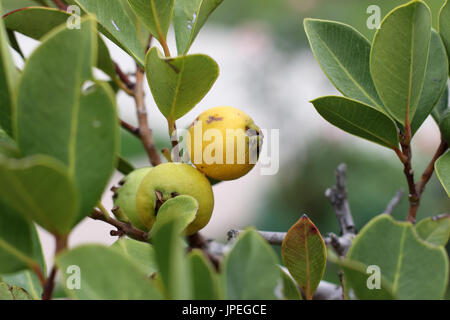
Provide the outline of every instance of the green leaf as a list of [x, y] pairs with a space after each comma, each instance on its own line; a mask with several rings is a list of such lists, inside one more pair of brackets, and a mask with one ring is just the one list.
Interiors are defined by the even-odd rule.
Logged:
[[80, 289], [73, 289], [65, 288], [68, 295], [73, 298], [83, 300], [156, 300], [162, 298], [155, 285], [139, 267], [116, 249], [95, 245], [85, 245], [63, 253], [56, 258], [56, 263], [61, 270], [64, 278], [64, 283], [68, 282], [69, 278], [72, 274], [66, 272], [69, 266], [75, 265], [79, 267], [80, 273]]
[[112, 248], [116, 249], [122, 253], [123, 255], [127, 256], [129, 260], [135, 262], [144, 273], [149, 276], [157, 272], [157, 268], [154, 250], [150, 244], [138, 241], [132, 239], [122, 238], [115, 242], [112, 246]]
[[[16, 109], [16, 85], [19, 75], [10, 53], [8, 38], [3, 22], [4, 21], [0, 21], [0, 127], [3, 128], [8, 135], [13, 136], [13, 124], [12, 120]], [[0, 4], [0, 14], [2, 11], [1, 2]]]
[[95, 85], [85, 89], [85, 82], [92, 79], [92, 70], [95, 48], [95, 23], [91, 18], [82, 22], [80, 30], [70, 30], [63, 26], [50, 33], [29, 59], [25, 67], [19, 89], [17, 123], [17, 139], [19, 147], [24, 155], [44, 154], [58, 159], [67, 166], [69, 178], [73, 179], [79, 192], [80, 198], [78, 221], [89, 214], [98, 201], [115, 167], [119, 136], [118, 124], [113, 93], [108, 85], [100, 82], [95, 82]]
[[372, 283], [368, 278], [373, 274], [372, 270], [362, 263], [348, 259], [343, 259], [337, 256], [332, 250], [328, 250], [328, 260], [337, 265], [344, 271], [345, 275], [344, 279], [345, 283], [344, 283], [346, 298], [349, 298], [349, 289], [352, 288], [358, 299], [363, 300], [394, 300], [396, 298], [393, 292], [391, 283], [386, 280], [381, 271], [380, 278], [380, 287], [368, 291], [368, 283]]
[[40, 155], [19, 160], [7, 159], [0, 155], [0, 175], [2, 179], [0, 186], [0, 199], [9, 207], [13, 210], [34, 221], [53, 234], [66, 235], [76, 223], [78, 214], [78, 194], [74, 187], [73, 181], [67, 174], [67, 169], [54, 159]]
[[441, 9], [439, 19], [439, 31], [445, 45], [449, 59], [450, 59], [450, 1], [446, 0], [444, 4]]
[[383, 105], [378, 95], [370, 73], [370, 54], [371, 46], [369, 41], [353, 27], [341, 23], [329, 21], [313, 19], [305, 19], [304, 25], [312, 50], [321, 67], [330, 80], [338, 90], [348, 97], [362, 102], [384, 112]]
[[449, 91], [448, 86], [447, 86], [440, 98], [438, 102], [432, 112], [432, 115], [437, 124], [439, 124], [441, 118], [449, 109], [450, 111], [449, 104]]
[[217, 63], [211, 58], [205, 55], [190, 55], [173, 58], [164, 58], [155, 46], [149, 52], [146, 59], [146, 68], [148, 81], [155, 101], [162, 114], [169, 120], [174, 121], [183, 116], [199, 103], [209, 91], [218, 77], [219, 73], [219, 69]]
[[160, 41], [165, 41], [170, 25], [172, 18], [174, 6], [174, 0], [127, 0], [132, 9], [135, 14], [144, 25], [149, 30], [152, 35]]
[[143, 67], [144, 63], [145, 53], [137, 34], [136, 27], [126, 10], [122, 1], [112, 0], [74, 0], [83, 10], [96, 16], [97, 20], [102, 27], [100, 30], [106, 36], [129, 54]]
[[370, 66], [372, 77], [378, 93], [386, 108], [394, 118], [404, 125], [407, 117], [411, 122], [416, 111], [422, 91], [426, 71], [431, 33], [431, 16], [429, 8], [422, 1], [414, 1], [404, 5], [400, 6], [389, 13], [384, 19], [379, 30], [375, 34], [371, 51]]
[[2, 280], [11, 285], [19, 287], [25, 289], [32, 299], [36, 300], [40, 300], [42, 295], [43, 290], [39, 280], [35, 273], [27, 270], [23, 271], [17, 273], [5, 275], [0, 276]]
[[357, 101], [342, 97], [334, 96], [327, 96], [312, 101], [313, 105], [322, 117], [332, 124], [349, 133], [376, 143], [389, 148], [397, 147], [399, 142], [398, 137], [397, 128], [393, 120], [383, 113], [372, 107], [361, 103]]
[[450, 111], [447, 111], [441, 118], [439, 122], [439, 126], [442, 136], [445, 141], [450, 142]]
[[429, 115], [440, 99], [447, 85], [448, 73], [448, 62], [447, 57], [443, 43], [438, 33], [433, 30], [432, 33], [427, 67], [422, 94], [415, 114], [411, 126], [413, 135], [420, 127]]
[[13, 296], [14, 300], [33, 300], [33, 298], [23, 289], [16, 286], [14, 286], [11, 288], [11, 292]]
[[30, 222], [26, 220], [17, 212], [8, 206], [0, 198], [0, 273], [12, 273], [26, 269], [38, 267], [42, 264], [43, 260], [39, 239], [35, 226]]
[[444, 246], [448, 243], [450, 236], [450, 214], [445, 215], [436, 217], [429, 217], [422, 220], [417, 223], [415, 227], [417, 233], [421, 239], [429, 243], [439, 246]]
[[180, 229], [179, 232], [183, 232], [189, 224], [194, 221], [199, 208], [199, 205], [196, 199], [190, 196], [186, 195], [181, 195], [174, 198], [167, 200], [159, 209], [156, 218], [155, 222], [152, 227], [151, 232], [152, 235], [157, 233], [160, 228], [169, 222], [176, 220], [180, 223], [178, 225]]
[[296, 282], [295, 281], [287, 271], [284, 271], [284, 269], [280, 267], [282, 285], [281, 290], [282, 298], [286, 300], [302, 300], [302, 297], [300, 291]]
[[184, 300], [192, 298], [192, 287], [190, 266], [185, 255], [185, 247], [180, 236], [183, 224], [181, 219], [171, 219], [166, 223], [161, 225], [156, 231], [152, 239], [152, 243], [154, 247], [156, 259], [162, 282], [168, 299], [175, 300]]
[[122, 173], [122, 174], [127, 175], [134, 171], [135, 169], [135, 168], [128, 160], [121, 156], [118, 156], [117, 170]]
[[282, 246], [282, 257], [285, 265], [292, 276], [297, 282], [303, 290], [308, 300], [310, 300], [322, 279], [325, 269], [327, 256], [326, 246], [319, 231], [310, 219], [305, 214], [298, 222], [291, 227], [283, 241]]
[[280, 272], [277, 264], [278, 262], [275, 253], [268, 243], [253, 229], [249, 229], [239, 235], [239, 237], [231, 250], [226, 256], [223, 263], [223, 269], [221, 274], [225, 292], [225, 298], [229, 300], [262, 300], [275, 299], [275, 290], [280, 279]]
[[[446, 291], [448, 276], [448, 258], [444, 248], [431, 245], [419, 239], [411, 223], [407, 222], [396, 222], [390, 215], [380, 215], [367, 224], [356, 237], [347, 255], [348, 259], [359, 263], [366, 269], [370, 266], [377, 266], [384, 280], [388, 283], [388, 287], [397, 299], [441, 299]], [[366, 279], [354, 278], [352, 274], [346, 273], [345, 277], [351, 284], [357, 298], [369, 298], [377, 292], [358, 282], [364, 279], [364, 285], [370, 275], [367, 273]], [[355, 283], [359, 283], [358, 287]]]
[[175, 0], [174, 21], [174, 27], [177, 46], [178, 55], [186, 54], [191, 46], [202, 27], [212, 13], [224, 0]]
[[[47, 33], [61, 25], [66, 24], [71, 15], [67, 12], [52, 8], [36, 7], [27, 7], [7, 14], [4, 18], [6, 28], [11, 31], [15, 31], [37, 40], [41, 40]], [[103, 39], [99, 35], [98, 40], [97, 67], [112, 78], [116, 77], [115, 68], [108, 49]]]
[[0, 300], [14, 300], [14, 299], [9, 286], [8, 284], [4, 282], [0, 282]]
[[450, 197], [450, 150], [449, 150], [437, 160], [435, 164], [435, 169], [438, 177], [442, 185], [446, 191], [448, 196]]
[[197, 300], [217, 300], [221, 299], [218, 286], [218, 278], [210, 262], [206, 260], [206, 259], [202, 251], [198, 249], [194, 249], [188, 256], [193, 282], [192, 286], [193, 292], [192, 299]]
[[16, 158], [20, 157], [20, 152], [17, 147], [17, 145], [13, 139], [9, 136], [7, 134], [4, 130], [0, 128], [0, 154], [12, 158]]

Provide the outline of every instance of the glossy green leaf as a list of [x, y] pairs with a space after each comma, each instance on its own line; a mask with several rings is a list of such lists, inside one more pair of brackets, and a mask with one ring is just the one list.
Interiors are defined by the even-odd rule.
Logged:
[[370, 56], [371, 44], [365, 37], [352, 27], [341, 23], [329, 21], [313, 19], [305, 19], [304, 24], [307, 35], [313, 52], [315, 56], [325, 73], [338, 90], [348, 97], [362, 102], [383, 111], [382, 103], [378, 95], [371, 77], [370, 70]]
[[189, 263], [185, 255], [185, 247], [182, 241], [180, 234], [183, 229], [183, 224], [181, 219], [170, 219], [167, 223], [161, 225], [156, 231], [152, 239], [152, 243], [154, 247], [156, 259], [162, 282], [168, 299], [173, 300], [192, 299], [192, 282], [190, 276], [191, 272]]
[[[23, 73], [19, 89], [17, 123], [17, 138], [20, 149], [24, 155], [44, 154], [58, 159], [67, 166], [69, 178], [73, 179], [79, 192], [80, 200], [78, 221], [90, 213], [98, 201], [115, 167], [118, 141], [118, 124], [113, 93], [107, 84], [96, 82], [93, 86], [86, 88], [85, 82], [92, 79], [92, 69], [96, 47], [95, 23], [91, 18], [82, 22], [80, 30], [70, 30], [63, 26], [49, 34], [28, 60]], [[49, 87], [49, 83], [55, 84]]]
[[167, 59], [163, 57], [158, 49], [155, 47], [149, 51], [146, 61], [146, 68], [148, 81], [155, 101], [162, 114], [168, 119], [174, 121], [183, 116], [199, 103], [209, 91], [218, 77], [219, 73], [219, 69], [217, 63], [211, 58], [205, 55], [190, 55]]
[[[67, 12], [52, 8], [36, 7], [30, 7], [15, 11], [14, 11], [5, 16], [3, 19], [8, 30], [12, 30], [20, 33], [37, 40], [42, 39], [47, 33], [61, 25], [66, 24], [71, 15]], [[115, 68], [108, 49], [102, 38], [99, 35], [98, 40], [97, 67], [108, 75], [113, 78], [116, 77]]]
[[14, 299], [9, 286], [8, 284], [4, 282], [0, 282], [0, 300], [14, 300]]
[[450, 111], [448, 111], [444, 114], [443, 114], [439, 122], [439, 126], [443, 139], [445, 139], [445, 141], [450, 142]]
[[438, 177], [442, 185], [446, 191], [448, 196], [450, 197], [450, 150], [449, 150], [437, 160], [435, 164], [435, 169]]
[[27, 293], [31, 296], [32, 299], [36, 300], [40, 300], [42, 295], [43, 290], [39, 280], [35, 273], [31, 271], [25, 270], [27, 271], [21, 271], [17, 273], [5, 275], [1, 275], [0, 278], [4, 281], [10, 285], [25, 289]]
[[12, 158], [16, 158], [20, 157], [20, 152], [17, 147], [17, 145], [13, 139], [2, 129], [0, 127], [0, 154]]
[[292, 276], [300, 286], [308, 299], [312, 299], [312, 296], [322, 279], [325, 270], [327, 255], [325, 243], [319, 231], [310, 219], [305, 214], [298, 222], [291, 227], [283, 241], [282, 246], [282, 257], [285, 265]]
[[38, 235], [35, 226], [30, 222], [26, 220], [17, 212], [7, 205], [0, 198], [0, 273], [12, 273], [27, 269], [33, 268], [42, 265], [43, 259]]
[[112, 248], [116, 249], [124, 255], [128, 257], [128, 259], [136, 263], [145, 274], [149, 276], [157, 272], [157, 267], [154, 250], [150, 244], [138, 241], [132, 239], [122, 238], [115, 242], [112, 246]]
[[322, 117], [332, 124], [349, 133], [376, 143], [389, 148], [397, 147], [399, 142], [398, 137], [397, 128], [393, 120], [383, 113], [372, 107], [361, 103], [357, 101], [342, 97], [334, 96], [329, 96], [316, 99], [311, 102]]
[[192, 286], [193, 294], [192, 299], [197, 300], [216, 300], [220, 299], [219, 286], [218, 277], [211, 264], [205, 257], [202, 251], [198, 249], [194, 249], [188, 256], [192, 278]]
[[[448, 258], [444, 248], [431, 245], [420, 239], [414, 229], [412, 224], [408, 222], [396, 222], [390, 215], [380, 215], [368, 223], [355, 238], [347, 256], [349, 260], [357, 262], [366, 269], [370, 266], [376, 266], [380, 271], [381, 275], [388, 284], [388, 288], [397, 299], [441, 299], [446, 291], [448, 276]], [[366, 278], [354, 278], [352, 274], [346, 273], [345, 278], [351, 284], [357, 298], [370, 298], [378, 290], [370, 290], [366, 284], [370, 275], [368, 271]]]
[[135, 167], [126, 159], [124, 157], [118, 156], [117, 170], [122, 173], [122, 174], [127, 175], [129, 174], [135, 170]]
[[[10, 53], [8, 38], [3, 22], [0, 20], [0, 128], [3, 128], [12, 138], [13, 134], [13, 118], [16, 108], [16, 86], [19, 75]], [[0, 4], [0, 13], [2, 12], [1, 3]]]
[[280, 279], [280, 272], [277, 264], [278, 262], [275, 253], [268, 243], [253, 229], [249, 229], [239, 235], [239, 237], [231, 250], [226, 256], [223, 262], [223, 269], [221, 274], [225, 292], [225, 299], [234, 300], [260, 300], [275, 299], [275, 290]]
[[429, 217], [422, 220], [417, 223], [415, 227], [417, 233], [421, 239], [429, 243], [439, 246], [444, 246], [448, 243], [450, 236], [450, 214], [445, 215], [436, 217]]
[[449, 98], [449, 91], [448, 86], [447, 86], [440, 98], [438, 102], [432, 112], [432, 116], [436, 122], [438, 125], [439, 123], [441, 118], [449, 109], [450, 111]]
[[33, 300], [33, 299], [29, 294], [27, 291], [22, 288], [16, 286], [12, 286], [11, 288], [11, 292], [14, 300]]
[[404, 125], [407, 117], [411, 122], [416, 111], [422, 91], [426, 71], [431, 33], [431, 17], [429, 8], [422, 1], [414, 1], [395, 9], [384, 18], [380, 29], [376, 32], [371, 50], [370, 67], [373, 80], [378, 93], [386, 108], [394, 118]]
[[351, 288], [359, 300], [394, 300], [396, 297], [393, 292], [391, 283], [385, 279], [382, 272], [380, 273], [379, 286], [368, 291], [368, 283], [373, 285], [374, 280], [370, 279], [371, 276], [378, 276], [373, 273], [378, 270], [368, 268], [368, 266], [362, 263], [348, 259], [344, 259], [337, 256], [332, 250], [328, 250], [328, 260], [337, 265], [344, 271], [344, 283], [346, 298], [349, 299], [349, 292]]
[[71, 289], [66, 287], [66, 291], [69, 296], [76, 299], [85, 300], [136, 300], [140, 299], [145, 300], [156, 300], [162, 298], [155, 285], [139, 267], [115, 249], [96, 245], [85, 245], [63, 253], [57, 257], [56, 263], [61, 270], [63, 270], [64, 283], [71, 282], [67, 279], [72, 275], [70, 272], [65, 272], [69, 266], [75, 265], [79, 267], [80, 273], [80, 289]]
[[153, 36], [159, 40], [163, 39], [165, 41], [171, 22], [173, 14], [174, 4], [175, 0], [128, 0], [128, 2], [135, 14], [139, 19], [148, 29]]
[[0, 199], [9, 207], [13, 210], [34, 221], [50, 232], [61, 235], [68, 234], [72, 227], [76, 224], [78, 215], [78, 194], [74, 187], [73, 180], [68, 176], [66, 168], [54, 159], [44, 156], [39, 155], [19, 160], [7, 159], [0, 156], [0, 175], [2, 179], [0, 186]]
[[126, 10], [122, 1], [112, 0], [76, 0], [76, 3], [80, 5], [83, 10], [96, 16], [97, 20], [102, 27], [100, 30], [112, 41], [127, 52], [141, 65], [144, 63], [145, 53], [136, 31], [136, 27]]
[[427, 67], [422, 94], [420, 98], [418, 106], [411, 125], [411, 129], [413, 134], [417, 131], [429, 115], [440, 99], [447, 85], [448, 73], [448, 62], [447, 57], [443, 43], [438, 33], [433, 30], [432, 33]]
[[190, 196], [186, 195], [181, 195], [174, 198], [165, 201], [158, 211], [155, 222], [152, 227], [151, 232], [152, 235], [157, 233], [160, 228], [169, 222], [175, 220], [179, 220], [180, 233], [192, 222], [194, 221], [199, 207], [198, 203], [196, 199]]
[[177, 45], [177, 50], [179, 55], [186, 54], [191, 46], [202, 27], [212, 13], [224, 0], [175, 0], [174, 21], [174, 27]]
[[446, 0], [440, 11], [439, 24], [439, 31], [445, 45], [449, 59], [450, 59], [450, 1]]
[[302, 297], [300, 291], [296, 282], [295, 281], [287, 271], [284, 271], [284, 269], [280, 267], [281, 277], [281, 291], [282, 299], [287, 300], [302, 300]]

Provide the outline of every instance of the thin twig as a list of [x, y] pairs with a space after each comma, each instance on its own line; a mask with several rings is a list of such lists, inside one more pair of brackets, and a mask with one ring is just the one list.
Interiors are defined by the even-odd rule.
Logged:
[[347, 233], [356, 234], [356, 230], [347, 197], [346, 170], [347, 168], [345, 164], [340, 164], [336, 170], [336, 185], [326, 190], [325, 195], [329, 200], [334, 208], [340, 227], [343, 235]]
[[435, 164], [439, 157], [443, 155], [446, 151], [448, 149], [448, 145], [445, 140], [442, 138], [439, 146], [432, 159], [422, 175], [421, 178], [416, 187], [420, 195], [422, 194], [424, 190], [426, 185], [430, 179], [434, 172], [434, 170]]
[[[56, 262], [52, 268], [50, 274], [45, 283], [43, 287], [42, 300], [51, 300], [55, 285], [55, 281], [57, 270]], [[68, 237], [66, 236], [61, 236], [55, 235], [55, 252], [54, 257], [56, 258], [57, 255], [61, 252], [67, 248], [68, 241]]]
[[193, 235], [189, 236], [188, 239], [189, 246], [191, 249], [196, 248], [201, 249], [204, 254], [211, 262], [217, 271], [219, 271], [220, 264], [221, 260], [220, 256], [218, 256], [210, 251], [209, 248], [209, 243], [207, 239], [203, 237], [200, 233], [199, 234], [198, 232]]
[[121, 236], [126, 235], [136, 240], [144, 242], [148, 242], [148, 233], [136, 228], [129, 223], [122, 222], [115, 219], [109, 216], [105, 216], [99, 209], [95, 209], [90, 216], [91, 219], [103, 221], [117, 228], [117, 230], [112, 230], [110, 234], [113, 236]]
[[136, 127], [122, 120], [120, 120], [120, 121], [122, 128], [123, 128], [132, 134], [138, 137], [140, 137], [139, 132], [139, 128]]
[[385, 214], [392, 215], [393, 212], [397, 206], [400, 202], [404, 194], [404, 190], [402, 189], [401, 188], [391, 200], [384, 211]]
[[145, 75], [144, 70], [137, 64], [136, 81], [136, 85], [134, 91], [134, 97], [136, 105], [138, 119], [139, 125], [139, 134], [144, 147], [151, 163], [154, 166], [161, 164], [161, 159], [157, 150], [156, 145], [154, 141], [153, 135], [148, 123], [147, 112], [144, 98], [145, 94], [144, 91], [143, 86]]
[[61, 0], [53, 0], [53, 3], [61, 10], [62, 10], [66, 11], [68, 7], [68, 5]]
[[[276, 232], [262, 231], [258, 231], [262, 238], [264, 238], [269, 244], [274, 245], [281, 245], [287, 233], [283, 232]], [[227, 232], [228, 243], [229, 242], [238, 237], [242, 230], [238, 230], [232, 229]]]

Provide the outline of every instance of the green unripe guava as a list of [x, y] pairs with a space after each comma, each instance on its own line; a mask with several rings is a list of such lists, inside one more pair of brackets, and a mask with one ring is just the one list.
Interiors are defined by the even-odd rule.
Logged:
[[194, 167], [183, 163], [165, 163], [155, 167], [145, 176], [140, 185], [137, 194], [136, 205], [140, 220], [144, 223], [146, 230], [150, 230], [155, 221], [158, 207], [158, 202], [167, 200], [180, 195], [187, 195], [196, 199], [199, 204], [199, 208], [196, 218], [186, 229], [186, 235], [192, 235], [207, 225], [212, 215], [214, 204], [214, 198], [212, 188], [208, 179]]

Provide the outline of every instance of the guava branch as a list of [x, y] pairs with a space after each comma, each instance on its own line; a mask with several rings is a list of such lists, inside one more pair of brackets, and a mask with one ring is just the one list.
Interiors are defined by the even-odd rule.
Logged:
[[341, 231], [343, 235], [349, 233], [356, 234], [356, 231], [348, 200], [347, 189], [347, 179], [346, 174], [347, 168], [346, 164], [340, 164], [336, 170], [335, 174], [336, 176], [336, 185], [326, 190], [325, 195], [331, 203], [333, 207], [337, 217]]
[[402, 189], [401, 188], [391, 200], [384, 211], [385, 215], [386, 214], [392, 215], [393, 212], [400, 202], [404, 194], [404, 190]]
[[[56, 262], [52, 268], [49, 276], [43, 286], [42, 300], [51, 300], [55, 285], [55, 281], [57, 270]], [[67, 236], [63, 236], [55, 235], [55, 250], [54, 257], [56, 258], [57, 255], [61, 252], [67, 248], [68, 241], [68, 237]]]
[[145, 71], [137, 64], [136, 79], [136, 85], [134, 91], [134, 97], [135, 101], [139, 125], [139, 135], [151, 163], [154, 166], [161, 164], [161, 159], [157, 150], [156, 145], [154, 141], [153, 135], [148, 123], [147, 112], [144, 98], [145, 96], [143, 84], [145, 77]]
[[434, 170], [435, 164], [439, 157], [443, 155], [446, 151], [448, 149], [448, 145], [446, 141], [441, 137], [441, 141], [439, 146], [433, 157], [421, 177], [421, 178], [416, 187], [420, 195], [422, 194], [424, 190], [427, 183], [428, 183], [434, 172]]
[[117, 231], [113, 230], [110, 232], [111, 236], [121, 236], [126, 235], [136, 240], [144, 242], [148, 242], [148, 233], [136, 228], [129, 223], [122, 222], [115, 219], [96, 208], [91, 214], [90, 217], [91, 219], [96, 220], [103, 221], [117, 228]]
[[68, 7], [68, 6], [64, 1], [60, 0], [53, 0], [53, 3], [61, 10], [62, 10], [66, 11]]

